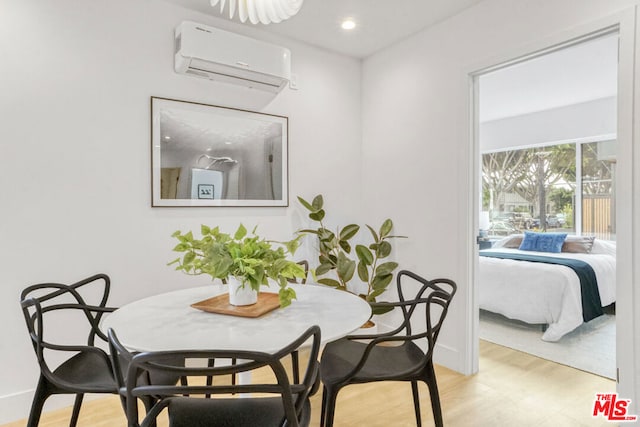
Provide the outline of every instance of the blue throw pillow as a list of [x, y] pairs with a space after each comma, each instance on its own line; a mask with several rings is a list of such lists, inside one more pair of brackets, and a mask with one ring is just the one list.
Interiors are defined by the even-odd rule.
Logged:
[[519, 250], [557, 253], [561, 252], [564, 241], [567, 236], [567, 233], [538, 233], [525, 231], [525, 235], [519, 248]]

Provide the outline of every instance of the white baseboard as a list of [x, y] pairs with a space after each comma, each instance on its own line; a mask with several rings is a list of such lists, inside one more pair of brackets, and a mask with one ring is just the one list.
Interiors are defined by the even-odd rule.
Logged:
[[[32, 389], [8, 395], [0, 396], [0, 425], [19, 420], [28, 418], [33, 398], [34, 390]], [[48, 398], [43, 409], [43, 413], [49, 411], [55, 410], [73, 405], [74, 395], [55, 395]]]
[[461, 355], [459, 351], [449, 346], [438, 343], [437, 342], [434, 351], [433, 360], [435, 364], [441, 365], [446, 367], [457, 372], [463, 372], [463, 363]]
[[28, 417], [34, 390], [25, 391], [16, 393], [9, 395], [0, 396], [0, 424], [4, 424], [26, 418]]

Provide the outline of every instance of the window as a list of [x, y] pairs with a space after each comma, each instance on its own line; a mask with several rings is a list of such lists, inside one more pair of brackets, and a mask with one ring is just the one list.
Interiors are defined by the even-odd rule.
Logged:
[[491, 222], [488, 230], [490, 235], [501, 235], [519, 233], [526, 229], [551, 230], [562, 230], [571, 233], [591, 235], [607, 240], [615, 240], [615, 141], [603, 141], [567, 143], [486, 153], [482, 155], [483, 209], [488, 212]]

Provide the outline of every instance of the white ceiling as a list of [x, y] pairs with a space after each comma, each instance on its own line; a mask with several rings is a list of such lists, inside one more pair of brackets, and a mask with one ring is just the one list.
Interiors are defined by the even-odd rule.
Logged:
[[560, 50], [480, 76], [480, 103], [479, 108], [480, 122], [483, 122], [566, 106], [608, 97], [617, 96], [618, 33], [602, 37]]
[[[298, 14], [286, 21], [276, 24], [263, 25], [259, 24], [255, 26], [263, 30], [298, 40], [336, 52], [359, 58], [364, 58], [379, 50], [411, 35], [427, 27], [442, 21], [483, 0], [306, 0]], [[211, 8], [209, 0], [165, 0], [172, 3], [217, 17], [228, 17], [228, 5], [224, 10], [225, 14], [221, 14], [219, 7]], [[340, 24], [348, 16], [358, 24], [354, 30], [346, 31], [341, 29]], [[237, 12], [233, 20], [239, 23]], [[248, 22], [243, 25], [254, 26]]]

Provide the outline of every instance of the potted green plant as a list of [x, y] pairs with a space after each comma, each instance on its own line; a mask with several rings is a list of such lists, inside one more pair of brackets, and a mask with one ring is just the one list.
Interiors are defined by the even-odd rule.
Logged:
[[[183, 254], [167, 265], [176, 265], [176, 269], [190, 275], [208, 274], [213, 279], [219, 279], [230, 285], [230, 302], [235, 305], [246, 305], [257, 302], [257, 293], [262, 285], [269, 286], [269, 278], [279, 284], [279, 299], [281, 308], [290, 305], [292, 300], [296, 298], [295, 291], [288, 286], [289, 279], [301, 278], [305, 277], [305, 271], [301, 266], [287, 258], [287, 254], [293, 254], [298, 246], [298, 238], [288, 242], [279, 243], [266, 240], [256, 234], [256, 226], [250, 234], [242, 223], [233, 235], [219, 231], [219, 227], [201, 226], [201, 239], [196, 239], [191, 231], [184, 233], [177, 231], [171, 235], [180, 242], [172, 249]], [[251, 294], [252, 302], [239, 300], [245, 291]]]
[[390, 235], [394, 225], [391, 219], [386, 219], [377, 230], [366, 224], [373, 240], [369, 245], [357, 244], [355, 248], [355, 259], [351, 257], [352, 245], [350, 241], [360, 231], [360, 226], [356, 224], [350, 224], [334, 232], [326, 227], [323, 221], [325, 215], [323, 195], [318, 195], [310, 202], [298, 196], [299, 201], [309, 212], [308, 217], [319, 224], [316, 229], [305, 229], [297, 231], [299, 235], [313, 234], [317, 237], [319, 266], [311, 271], [318, 283], [334, 287], [338, 289], [356, 293], [353, 286], [349, 286], [349, 282], [356, 276], [366, 285], [365, 291], [357, 293], [372, 305], [373, 314], [382, 314], [390, 309], [375, 306], [376, 298], [384, 292], [393, 279], [393, 272], [398, 267], [398, 263], [391, 261], [383, 261], [391, 254], [392, 248], [390, 239], [407, 237]]

